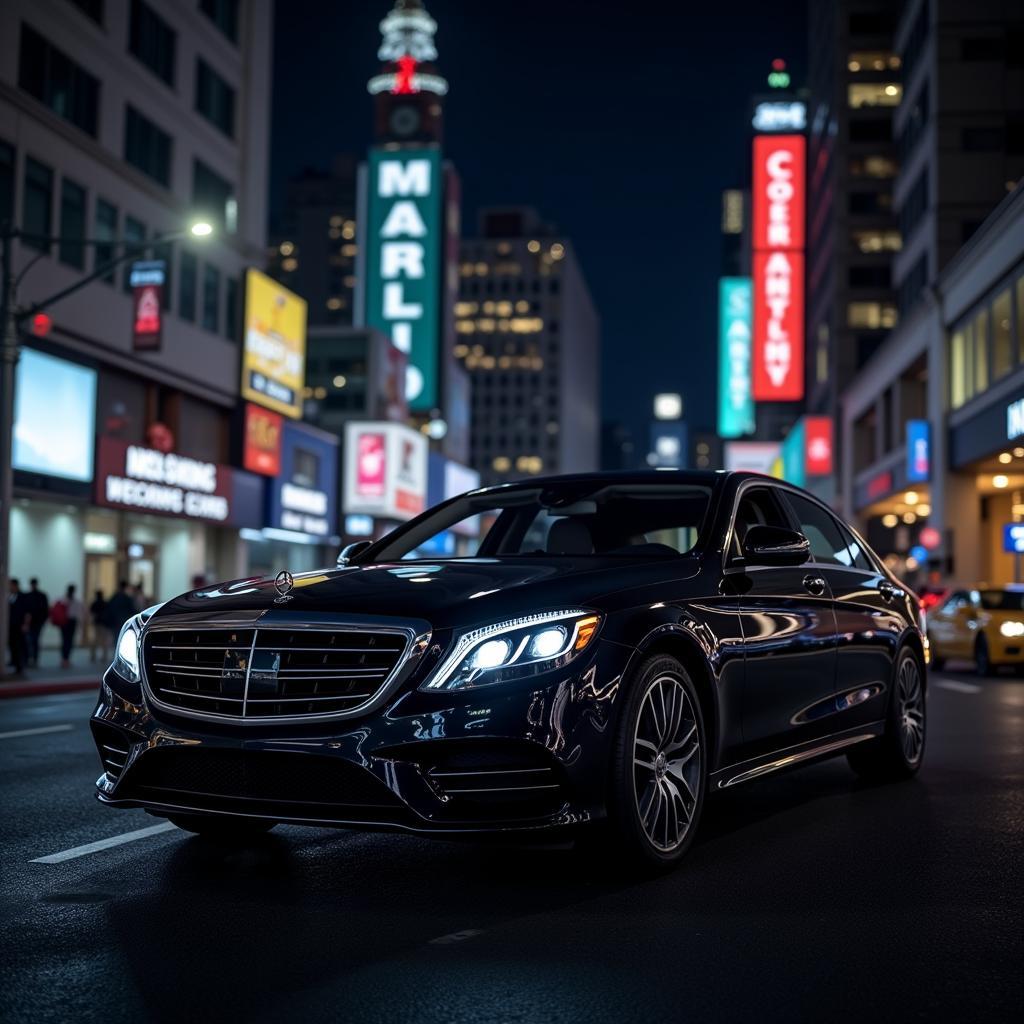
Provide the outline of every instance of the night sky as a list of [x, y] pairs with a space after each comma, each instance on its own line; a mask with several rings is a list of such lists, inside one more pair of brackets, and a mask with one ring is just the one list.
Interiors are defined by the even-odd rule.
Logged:
[[[602, 322], [603, 420], [625, 420], [645, 442], [651, 395], [660, 389], [684, 392], [690, 429], [714, 429], [720, 191], [747, 176], [749, 95], [763, 90], [772, 57], [786, 57], [796, 85], [802, 83], [806, 49], [805, 0], [690, 3], [524, 0], [507, 3], [461, 0], [425, 0], [437, 24], [438, 67], [448, 80], [444, 149], [462, 177], [464, 234], [475, 230], [477, 208], [489, 205], [529, 204], [573, 239]], [[274, 209], [280, 208], [286, 179], [307, 166], [326, 167], [335, 152], [364, 153], [371, 141], [372, 106], [364, 84], [378, 69], [379, 23], [393, 0], [276, 0], [271, 171]]]

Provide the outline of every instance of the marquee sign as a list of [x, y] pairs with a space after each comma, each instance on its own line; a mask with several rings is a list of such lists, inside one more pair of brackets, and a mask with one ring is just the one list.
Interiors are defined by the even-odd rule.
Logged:
[[375, 149], [370, 152], [368, 182], [369, 193], [365, 231], [365, 322], [390, 337], [396, 348], [407, 355], [406, 396], [412, 412], [429, 411], [439, 404], [440, 299], [442, 266], [441, 157], [438, 149], [419, 148], [411, 150]]
[[754, 140], [753, 241], [754, 288], [753, 396], [756, 401], [800, 401], [804, 392], [804, 306], [805, 140], [803, 135], [757, 135]]

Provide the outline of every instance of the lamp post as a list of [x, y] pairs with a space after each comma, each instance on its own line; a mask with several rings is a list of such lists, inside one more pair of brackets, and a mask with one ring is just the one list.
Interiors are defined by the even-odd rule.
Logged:
[[76, 239], [80, 245], [122, 246], [120, 254], [69, 286], [24, 309], [17, 308], [16, 289], [25, 274], [35, 264], [33, 259], [16, 278], [12, 263], [13, 241], [18, 238], [44, 245], [43, 253], [48, 253], [51, 245], [70, 240], [55, 236], [36, 236], [7, 223], [0, 225], [0, 588], [5, 604], [0, 619], [0, 679], [6, 678], [9, 637], [9, 609], [5, 606], [9, 596], [10, 519], [13, 496], [13, 444], [16, 365], [18, 361], [20, 325], [125, 262], [156, 246], [190, 237], [207, 238], [213, 234], [213, 226], [206, 220], [196, 220], [187, 230], [161, 235], [147, 241], [96, 239]]

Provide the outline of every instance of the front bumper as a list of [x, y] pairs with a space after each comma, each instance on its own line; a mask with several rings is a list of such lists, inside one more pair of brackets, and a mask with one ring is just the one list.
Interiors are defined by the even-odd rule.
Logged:
[[447, 833], [553, 829], [604, 817], [607, 769], [622, 674], [632, 649], [600, 639], [592, 652], [565, 667], [530, 679], [460, 692], [426, 693], [410, 688], [396, 694], [387, 705], [364, 717], [332, 722], [300, 722], [270, 725], [202, 722], [149, 706], [141, 689], [132, 687], [108, 670], [90, 725], [105, 769], [96, 784], [99, 801], [115, 807], [143, 807], [156, 814], [217, 813], [308, 825]]

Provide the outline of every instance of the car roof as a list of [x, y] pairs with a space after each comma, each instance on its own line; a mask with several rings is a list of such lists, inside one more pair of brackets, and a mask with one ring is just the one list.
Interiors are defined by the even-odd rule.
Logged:
[[505, 483], [490, 485], [474, 490], [474, 494], [497, 493], [520, 488], [527, 489], [590, 486], [595, 487], [621, 485], [684, 485], [714, 487], [726, 478], [754, 478], [776, 483], [782, 482], [758, 473], [715, 470], [653, 469], [649, 470], [625, 470], [529, 477]]

